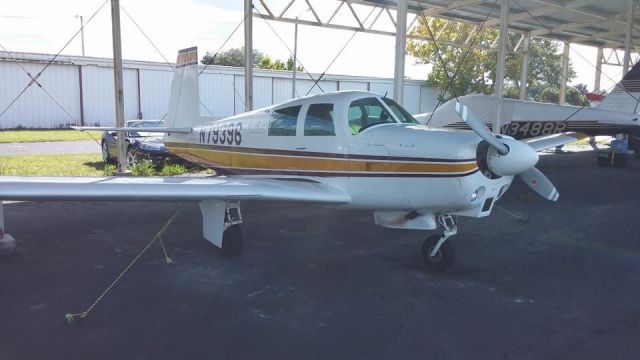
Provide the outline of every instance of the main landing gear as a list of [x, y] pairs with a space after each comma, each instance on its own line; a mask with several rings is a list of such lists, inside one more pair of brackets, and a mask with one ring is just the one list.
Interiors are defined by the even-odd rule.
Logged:
[[228, 258], [235, 257], [241, 253], [243, 248], [242, 233], [240, 225], [243, 222], [239, 202], [227, 202], [225, 212], [224, 230], [222, 240], [222, 245], [219, 249], [221, 255]]
[[457, 225], [453, 216], [449, 214], [437, 214], [436, 218], [439, 225], [443, 230], [442, 235], [430, 235], [424, 242], [422, 248], [422, 254], [426, 264], [432, 270], [438, 272], [444, 272], [453, 264], [455, 257], [455, 253], [451, 243], [447, 240], [452, 236], [457, 234]]

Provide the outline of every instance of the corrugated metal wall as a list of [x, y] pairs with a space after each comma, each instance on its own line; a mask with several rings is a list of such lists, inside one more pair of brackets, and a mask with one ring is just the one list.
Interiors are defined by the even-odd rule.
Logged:
[[[42, 88], [36, 84], [31, 85], [0, 118], [0, 128], [26, 127], [31, 128], [53, 128], [81, 123], [82, 118], [85, 125], [115, 125], [113, 81], [113, 70], [108, 59], [101, 59], [77, 57], [66, 57], [66, 63], [53, 64], [37, 79]], [[134, 62], [124, 62], [124, 73], [125, 119], [160, 119], [166, 114], [173, 72], [165, 64]], [[201, 114], [222, 117], [244, 112], [244, 78], [242, 69], [210, 66], [200, 77]], [[393, 85], [391, 80], [329, 75], [317, 85], [300, 73], [296, 85], [297, 96], [320, 93], [324, 91], [349, 90], [367, 90], [393, 97]], [[254, 107], [259, 108], [291, 99], [292, 83], [290, 73], [256, 70], [254, 74]], [[0, 111], [5, 109], [31, 80], [16, 62], [0, 61]], [[406, 81], [404, 95], [404, 105], [411, 113], [428, 112], [435, 106], [439, 91], [414, 81]], [[21, 54], [21, 65], [34, 76], [44, 67], [43, 55], [33, 55], [33, 61], [29, 61], [29, 54]]]
[[[71, 124], [80, 120], [79, 86], [79, 78], [78, 67], [52, 64], [41, 76], [37, 78], [37, 82], [26, 88], [24, 92], [0, 118], [0, 128], [26, 127], [41, 128], [57, 127], [61, 124]], [[4, 111], [32, 79], [20, 67], [17, 63], [7, 62], [0, 62], [0, 78], [2, 82], [0, 86], [0, 111]], [[33, 63], [20, 63], [34, 78], [45, 65]]]

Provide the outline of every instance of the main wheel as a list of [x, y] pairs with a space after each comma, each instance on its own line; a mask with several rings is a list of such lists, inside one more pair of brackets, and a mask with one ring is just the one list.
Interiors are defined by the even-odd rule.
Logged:
[[431, 256], [431, 253], [440, 239], [441, 235], [432, 235], [425, 240], [422, 247], [422, 254], [426, 264], [432, 270], [438, 272], [444, 272], [452, 265], [455, 258], [455, 254], [450, 240], [445, 241], [434, 256]]
[[226, 230], [225, 230], [223, 234], [222, 245], [219, 250], [221, 255], [228, 258], [237, 256], [241, 253], [243, 246], [242, 237], [242, 233], [240, 225], [233, 225]]

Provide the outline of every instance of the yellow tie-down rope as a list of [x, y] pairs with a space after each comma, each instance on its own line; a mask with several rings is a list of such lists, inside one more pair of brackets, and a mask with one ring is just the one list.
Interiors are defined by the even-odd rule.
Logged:
[[90, 312], [118, 282], [127, 272], [150, 247], [157, 239], [159, 241], [167, 264], [171, 264], [173, 261], [168, 255], [161, 236], [163, 235], [185, 206], [184, 202], [161, 228], [158, 232], [140, 252], [136, 256], [100, 295], [85, 311], [78, 313], [69, 313], [64, 316], [68, 323], [83, 319], [88, 316]]

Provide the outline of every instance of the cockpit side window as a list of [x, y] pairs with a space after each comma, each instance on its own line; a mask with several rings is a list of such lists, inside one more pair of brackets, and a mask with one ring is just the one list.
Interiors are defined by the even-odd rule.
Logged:
[[418, 124], [417, 120], [402, 107], [393, 100], [388, 98], [383, 98], [383, 100], [396, 116], [402, 123], [409, 123]]
[[352, 134], [354, 135], [367, 128], [376, 125], [387, 123], [396, 123], [394, 119], [379, 101], [376, 97], [372, 97], [354, 100], [350, 105], [348, 112], [348, 124]]
[[333, 104], [310, 104], [305, 118], [304, 129], [304, 136], [331, 136], [335, 135], [335, 131], [333, 117]]
[[269, 136], [296, 136], [297, 119], [301, 106], [300, 106], [296, 106], [279, 109], [272, 112], [270, 119], [268, 133]]

